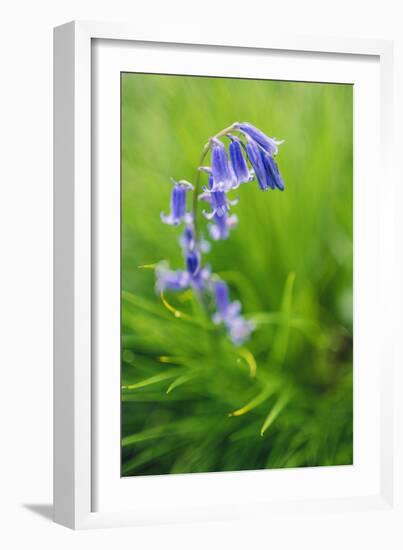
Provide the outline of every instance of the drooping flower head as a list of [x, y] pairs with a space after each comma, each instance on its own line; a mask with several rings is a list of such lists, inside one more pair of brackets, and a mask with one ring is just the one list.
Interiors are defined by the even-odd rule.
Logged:
[[165, 223], [171, 225], [179, 225], [182, 221], [188, 217], [186, 211], [186, 196], [188, 191], [193, 189], [193, 185], [185, 180], [176, 181], [172, 179], [173, 184], [174, 184], [171, 196], [170, 207], [170, 214], [168, 215], [161, 213], [161, 220]]
[[[237, 225], [238, 219], [235, 214], [230, 215], [230, 210], [239, 200], [230, 198], [229, 193], [244, 183], [250, 182], [256, 177], [260, 190], [284, 189], [284, 184], [274, 157], [281, 142], [269, 137], [256, 127], [248, 123], [235, 123], [209, 140], [209, 144], [203, 151], [203, 159], [211, 150], [211, 166], [203, 166], [198, 169], [208, 173], [208, 185], [197, 198], [210, 204], [209, 212], [203, 210], [204, 216], [209, 220], [208, 231], [213, 240], [227, 239], [231, 229]], [[194, 187], [185, 180], [173, 181], [174, 185], [171, 197], [169, 215], [161, 214], [161, 218], [164, 223], [175, 225], [185, 222], [185, 227], [179, 240], [182, 250], [184, 261], [183, 269], [171, 270], [166, 262], [161, 262], [156, 269], [156, 287], [158, 291], [169, 290], [178, 291], [191, 288], [202, 298], [206, 294], [213, 295], [217, 310], [212, 317], [214, 323], [224, 326], [228, 336], [234, 345], [241, 345], [248, 339], [255, 328], [255, 324], [242, 315], [240, 301], [231, 301], [227, 284], [211, 273], [210, 267], [203, 266], [202, 255], [210, 246], [196, 229], [197, 219], [195, 206], [192, 214], [186, 212], [186, 194]], [[230, 139], [228, 150], [219, 138], [225, 136]]]

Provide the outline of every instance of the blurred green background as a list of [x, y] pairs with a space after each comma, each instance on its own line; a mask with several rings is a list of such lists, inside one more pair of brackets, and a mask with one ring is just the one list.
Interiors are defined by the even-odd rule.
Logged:
[[[138, 475], [352, 464], [353, 456], [352, 369], [352, 190], [352, 121], [353, 89], [348, 85], [122, 73], [122, 475]], [[155, 271], [138, 267], [167, 259], [173, 269], [184, 267], [178, 240], [182, 229], [161, 224], [160, 211], [169, 212], [170, 177], [193, 181], [201, 150], [208, 138], [235, 121], [249, 121], [269, 135], [285, 141], [276, 157], [287, 189], [262, 193], [255, 182], [239, 188], [240, 203], [233, 208], [240, 221], [228, 240], [214, 243], [205, 261], [230, 284], [231, 298], [241, 300], [246, 317], [255, 319], [258, 329], [242, 348], [233, 347], [221, 329], [214, 326], [189, 292], [165, 294], [168, 302], [186, 315], [177, 318], [164, 305], [154, 289]]]

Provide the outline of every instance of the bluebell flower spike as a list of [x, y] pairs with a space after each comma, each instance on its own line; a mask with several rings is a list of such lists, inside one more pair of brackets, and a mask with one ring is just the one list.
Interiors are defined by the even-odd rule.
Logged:
[[[196, 198], [206, 201], [210, 206], [210, 211], [203, 210], [203, 215], [212, 222], [208, 225], [209, 236], [215, 241], [227, 239], [231, 230], [237, 226], [238, 219], [235, 214], [230, 215], [230, 208], [237, 203], [239, 199], [230, 199], [228, 193], [243, 184], [251, 181], [256, 177], [260, 189], [266, 191], [270, 189], [284, 189], [284, 184], [274, 157], [281, 142], [269, 137], [260, 130], [249, 123], [235, 123], [210, 139], [209, 144], [203, 149], [203, 157], [211, 150], [211, 166], [201, 166], [197, 169], [208, 174], [208, 185], [203, 187], [203, 192]], [[161, 262], [156, 269], [156, 288], [160, 291], [165, 290], [180, 291], [191, 287], [201, 298], [206, 293], [213, 293], [216, 305], [216, 311], [212, 318], [213, 322], [224, 326], [230, 340], [238, 347], [248, 340], [255, 329], [255, 324], [242, 315], [240, 301], [230, 301], [228, 285], [211, 273], [210, 267], [203, 266], [202, 253], [207, 252], [210, 246], [195, 228], [196, 218], [186, 210], [187, 191], [195, 189], [190, 183], [184, 180], [176, 181], [172, 180], [174, 185], [171, 197], [169, 215], [161, 214], [162, 222], [176, 226], [184, 222], [185, 227], [179, 240], [184, 258], [184, 268], [179, 270], [171, 270], [166, 262]], [[230, 139], [228, 150], [219, 138], [225, 136]]]

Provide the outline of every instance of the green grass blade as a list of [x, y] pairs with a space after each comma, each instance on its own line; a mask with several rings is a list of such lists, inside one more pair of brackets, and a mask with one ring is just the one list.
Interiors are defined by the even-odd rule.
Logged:
[[133, 384], [127, 385], [122, 385], [122, 390], [133, 390], [141, 388], [147, 386], [175, 377], [180, 371], [176, 370], [169, 370], [150, 377]]
[[287, 319], [281, 311], [279, 312], [262, 312], [254, 313], [247, 316], [256, 323], [257, 326], [269, 324], [270, 325], [280, 325], [287, 321]]
[[229, 416], [240, 416], [249, 412], [254, 409], [260, 405], [270, 397], [274, 391], [274, 386], [269, 386], [271, 387], [267, 387], [254, 398], [245, 405], [229, 414]]
[[265, 420], [260, 431], [260, 435], [263, 436], [264, 434], [276, 419], [290, 400], [290, 396], [289, 392], [284, 392], [277, 401], [270, 411]]
[[123, 438], [121, 442], [122, 447], [127, 447], [143, 441], [156, 438], [167, 434], [164, 430], [164, 425], [157, 428], [153, 428], [136, 433], [130, 435]]
[[286, 354], [288, 345], [290, 328], [290, 320], [292, 308], [292, 302], [293, 290], [295, 279], [295, 272], [290, 272], [285, 282], [281, 304], [281, 310], [283, 317], [288, 320], [282, 323], [277, 332], [272, 351], [272, 359], [279, 365], [283, 364]]
[[248, 348], [244, 347], [238, 349], [237, 352], [240, 357], [242, 357], [247, 364], [249, 369], [250, 377], [253, 378], [256, 376], [257, 367], [257, 363], [255, 358], [251, 351]]
[[195, 378], [197, 375], [195, 372], [194, 374], [184, 375], [180, 376], [175, 380], [171, 383], [166, 391], [167, 394], [171, 393], [174, 389], [178, 387]]

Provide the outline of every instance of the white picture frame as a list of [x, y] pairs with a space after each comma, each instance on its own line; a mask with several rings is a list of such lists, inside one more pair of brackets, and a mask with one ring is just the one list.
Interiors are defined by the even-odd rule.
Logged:
[[[403, 517], [398, 504], [401, 490], [397, 457], [396, 430], [401, 423], [401, 413], [395, 404], [396, 381], [394, 343], [396, 313], [393, 308], [393, 262], [398, 259], [397, 240], [393, 230], [395, 186], [392, 167], [392, 121], [393, 117], [392, 42], [382, 41], [275, 35], [261, 38], [246, 34], [231, 42], [213, 36], [189, 37], [185, 33], [154, 37], [130, 26], [104, 23], [72, 22], [55, 29], [54, 52], [55, 104], [55, 286], [54, 489], [55, 521], [75, 529], [98, 527], [261, 516], [290, 515], [309, 509], [310, 515], [333, 514], [336, 523], [339, 511], [371, 513], [383, 518], [386, 511], [396, 522]], [[356, 85], [355, 113], [359, 139], [354, 140], [355, 176], [355, 215], [358, 219], [359, 259], [354, 258], [355, 312], [359, 307], [361, 320], [355, 338], [360, 365], [369, 367], [354, 369], [354, 454], [354, 466], [280, 471], [241, 472], [177, 476], [156, 476], [126, 479], [123, 488], [117, 461], [120, 453], [119, 408], [116, 372], [98, 357], [116, 358], [116, 325], [105, 325], [105, 319], [119, 315], [119, 304], [103, 296], [114, 296], [120, 251], [116, 241], [121, 222], [112, 210], [119, 207], [119, 196], [107, 182], [116, 176], [120, 144], [116, 142], [120, 104], [116, 104], [116, 76], [123, 70], [157, 71], [190, 73], [197, 74], [219, 74], [234, 61], [240, 76], [246, 73], [236, 52], [255, 60], [250, 75], [266, 75], [265, 60], [269, 59], [279, 79], [290, 64], [295, 80], [350, 82]], [[376, 182], [381, 178], [391, 183], [380, 192]], [[258, 491], [267, 482], [271, 497]], [[106, 268], [108, 275], [100, 279], [97, 274]], [[203, 57], [208, 49], [209, 69]], [[98, 155], [107, 148], [109, 155]], [[99, 334], [112, 335], [100, 340]], [[376, 294], [369, 303], [369, 293]], [[169, 492], [169, 501], [162, 498]]]

